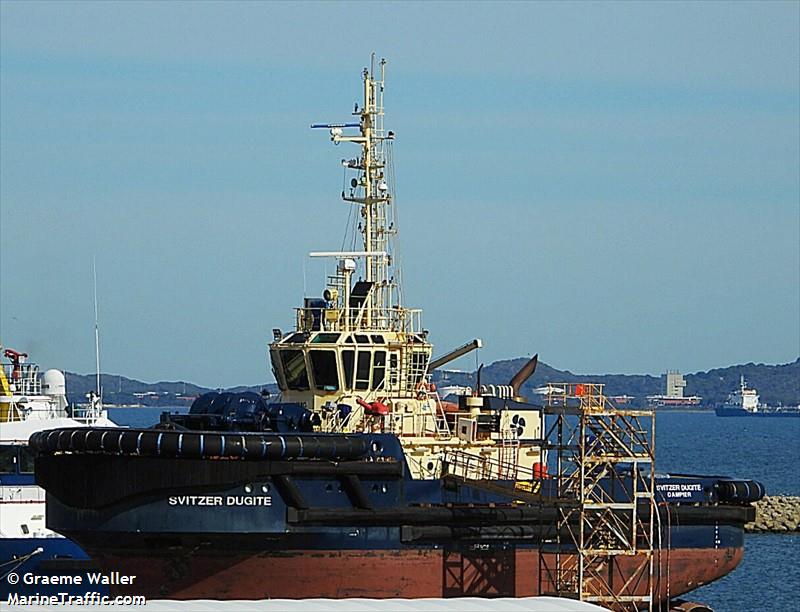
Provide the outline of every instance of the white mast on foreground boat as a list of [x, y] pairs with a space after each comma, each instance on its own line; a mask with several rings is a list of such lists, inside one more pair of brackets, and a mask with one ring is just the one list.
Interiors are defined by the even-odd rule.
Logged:
[[97, 286], [96, 257], [93, 257], [93, 290], [94, 312], [94, 329], [95, 343], [96, 387], [94, 391], [90, 391], [87, 397], [89, 404], [87, 417], [91, 419], [96, 419], [107, 416], [103, 408], [102, 397], [100, 362], [99, 323], [98, 309]]

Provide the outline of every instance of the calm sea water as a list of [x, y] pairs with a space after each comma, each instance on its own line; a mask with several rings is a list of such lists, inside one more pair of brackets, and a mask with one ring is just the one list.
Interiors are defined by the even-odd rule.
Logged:
[[716, 417], [715, 413], [697, 412], [690, 413], [667, 412], [656, 415], [656, 464], [659, 472], [712, 474], [760, 480], [766, 487], [768, 495], [800, 495], [800, 417], [780, 418], [758, 417]]
[[[656, 447], [658, 472], [712, 474], [760, 480], [766, 487], [769, 495], [800, 495], [800, 418], [758, 418], [738, 417], [718, 418], [713, 413], [691, 412], [667, 412], [658, 414], [656, 421]], [[709, 605], [717, 612], [793, 612], [800, 609], [800, 562], [800, 535], [751, 534], [746, 536], [745, 557], [739, 568], [724, 578], [691, 594], [691, 599]], [[119, 423], [134, 426], [148, 426], [157, 422], [163, 409], [110, 409], [110, 417]]]
[[[659, 472], [715, 474], [759, 480], [764, 484], [769, 495], [800, 495], [800, 418], [717, 417], [712, 413], [691, 413], [667, 412], [656, 416], [656, 465]], [[738, 568], [727, 576], [692, 593], [690, 599], [707, 604], [717, 612], [740, 612], [760, 611], [793, 612], [800, 609], [800, 536], [783, 534], [746, 534], [744, 559]]]

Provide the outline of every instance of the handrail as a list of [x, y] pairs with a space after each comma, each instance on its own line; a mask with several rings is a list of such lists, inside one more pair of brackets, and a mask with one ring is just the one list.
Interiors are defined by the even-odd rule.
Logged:
[[[325, 331], [331, 332], [362, 331], [394, 331], [410, 333], [419, 333], [423, 332], [422, 321], [422, 310], [397, 307], [391, 308], [339, 308], [304, 307], [295, 309], [296, 315], [296, 329], [300, 332]], [[370, 321], [366, 325], [361, 321]]]
[[480, 455], [459, 450], [446, 450], [443, 454], [444, 471], [448, 474], [468, 480], [490, 480], [495, 479], [518, 480], [537, 480], [540, 478], [534, 475], [534, 471], [515, 462], [504, 462], [485, 455]]
[[41, 381], [39, 378], [39, 367], [36, 363], [27, 362], [16, 367], [11, 364], [2, 364], [3, 372], [14, 393], [22, 395], [41, 395]]
[[572, 406], [576, 402], [581, 410], [587, 412], [602, 412], [615, 408], [603, 393], [604, 383], [549, 383], [547, 391], [548, 406], [562, 406], [566, 407], [569, 402]]

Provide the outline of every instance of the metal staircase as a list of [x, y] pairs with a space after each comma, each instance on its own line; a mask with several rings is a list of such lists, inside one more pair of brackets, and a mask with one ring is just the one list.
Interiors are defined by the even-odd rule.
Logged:
[[579, 599], [617, 611], [654, 610], [654, 525], [655, 521], [654, 414], [650, 411], [617, 410], [602, 394], [602, 385], [586, 384], [554, 384], [544, 412], [547, 420], [544, 448], [552, 454], [550, 464], [554, 465], [557, 493], [558, 527], [552, 537], [540, 543], [540, 593]]

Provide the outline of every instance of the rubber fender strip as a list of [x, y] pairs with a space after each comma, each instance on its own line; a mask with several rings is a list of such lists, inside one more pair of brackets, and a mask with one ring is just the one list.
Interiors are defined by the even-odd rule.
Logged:
[[[46, 437], [47, 447], [46, 447], [49, 452], [53, 452], [57, 449], [58, 441], [58, 432], [49, 432]], [[55, 436], [55, 439], [52, 438]]]
[[[341, 459], [348, 460], [376, 454], [377, 450], [369, 447], [368, 440], [358, 435], [323, 436], [313, 435], [297, 435], [287, 436], [271, 433], [253, 434], [245, 432], [218, 433], [202, 432], [168, 431], [149, 429], [65, 428], [34, 433], [30, 438], [30, 446], [41, 454], [66, 453], [91, 454], [98, 453], [142, 456], [221, 457], [245, 458], [250, 460], [295, 458], [312, 459]], [[214, 436], [207, 441], [206, 436]]]

